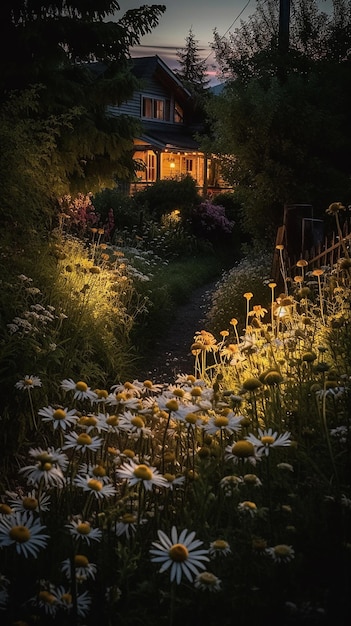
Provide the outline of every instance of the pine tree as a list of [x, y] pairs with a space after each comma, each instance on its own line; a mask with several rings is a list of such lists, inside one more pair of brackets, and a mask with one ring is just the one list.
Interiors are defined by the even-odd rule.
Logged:
[[181, 70], [176, 71], [177, 75], [191, 92], [199, 94], [207, 87], [210, 81], [207, 77], [207, 68], [206, 61], [201, 59], [198, 44], [198, 39], [197, 41], [191, 27], [185, 40], [186, 44], [184, 48], [177, 50], [177, 56]]

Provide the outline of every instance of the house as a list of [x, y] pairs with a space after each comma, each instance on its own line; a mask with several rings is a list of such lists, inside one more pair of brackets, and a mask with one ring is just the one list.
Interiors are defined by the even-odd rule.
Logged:
[[158, 55], [132, 59], [132, 71], [139, 81], [140, 89], [134, 92], [133, 97], [121, 105], [109, 107], [109, 113], [113, 115], [123, 114], [138, 118], [142, 125], [142, 134], [134, 139], [135, 149], [134, 158], [142, 164], [142, 168], [138, 173], [136, 180], [131, 183], [130, 193], [133, 193], [158, 180], [167, 179], [177, 179], [189, 174], [194, 178], [201, 193], [221, 191], [225, 185], [218, 175], [218, 166], [215, 159], [201, 151], [195, 136], [202, 129], [201, 117], [191, 94], [172, 71]]

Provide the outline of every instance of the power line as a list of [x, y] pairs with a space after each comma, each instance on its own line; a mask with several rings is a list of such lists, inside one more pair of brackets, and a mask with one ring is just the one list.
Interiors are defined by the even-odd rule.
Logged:
[[[241, 16], [248, 6], [250, 4], [251, 0], [248, 0], [244, 7], [243, 8], [237, 16], [232, 23], [225, 32], [220, 38], [220, 40], [222, 40], [234, 25]], [[208, 58], [212, 55], [214, 51], [212, 49], [208, 56], [204, 59], [204, 62], [207, 62]]]

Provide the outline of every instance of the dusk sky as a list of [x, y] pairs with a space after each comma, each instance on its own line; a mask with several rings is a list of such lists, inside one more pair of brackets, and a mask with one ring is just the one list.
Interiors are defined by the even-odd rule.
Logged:
[[[240, 21], [245, 20], [256, 11], [256, 0], [168, 0], [160, 1], [154, 0], [148, 3], [144, 0], [119, 0], [120, 10], [117, 14], [118, 19], [129, 9], [139, 8], [142, 4], [163, 4], [167, 7], [165, 12], [160, 18], [159, 25], [149, 34], [142, 37], [142, 46], [134, 47], [131, 51], [131, 56], [149, 56], [157, 54], [166, 62], [171, 69], [178, 67], [176, 51], [184, 47], [186, 38], [191, 27], [197, 41], [200, 54], [205, 59], [214, 84], [219, 81], [215, 78], [214, 56], [209, 45], [213, 42], [213, 32], [215, 28], [222, 37], [240, 26]], [[317, 0], [322, 10], [328, 11], [329, 0]]]
[[[185, 47], [185, 40], [191, 27], [197, 42], [202, 58], [206, 59], [209, 70], [214, 63], [214, 58], [209, 45], [213, 40], [213, 30], [216, 28], [220, 35], [224, 35], [230, 28], [234, 29], [240, 25], [240, 19], [246, 18], [255, 11], [256, 0], [166, 0], [158, 2], [154, 0], [148, 4], [163, 4], [168, 8], [161, 17], [158, 26], [149, 34], [142, 38], [142, 45], [131, 50], [132, 56], [149, 56], [157, 54], [173, 69], [178, 66], [176, 50]], [[127, 9], [138, 8], [142, 5], [147, 3], [143, 0], [119, 0], [121, 11], [116, 15], [120, 18]], [[244, 10], [240, 17], [238, 15]]]

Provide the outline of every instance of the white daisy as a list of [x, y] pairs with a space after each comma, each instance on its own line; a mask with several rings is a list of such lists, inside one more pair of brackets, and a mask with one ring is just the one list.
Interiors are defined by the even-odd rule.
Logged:
[[92, 437], [87, 433], [78, 433], [74, 431], [65, 435], [65, 443], [63, 446], [63, 450], [72, 449], [77, 450], [83, 453], [88, 450], [94, 452], [98, 451], [101, 447], [102, 443], [102, 439], [96, 436]]
[[129, 485], [133, 486], [141, 481], [146, 490], [151, 490], [153, 486], [163, 487], [167, 486], [167, 481], [159, 472], [156, 468], [143, 464], [137, 464], [135, 461], [131, 460], [123, 464], [116, 472], [117, 478], [127, 479]]
[[252, 517], [254, 517], [257, 513], [257, 507], [255, 503], [251, 501], [243, 501], [238, 504], [238, 508], [239, 512], [243, 513], [247, 513]]
[[81, 541], [90, 545], [91, 542], [96, 541], [98, 542], [101, 541], [102, 535], [102, 531], [98, 528], [93, 528], [89, 521], [84, 521], [80, 518], [76, 519], [73, 519], [65, 526], [68, 530], [70, 534], [75, 541]]
[[20, 469], [18, 472], [26, 477], [28, 485], [32, 485], [36, 487], [56, 487], [61, 488], [65, 485], [66, 480], [61, 468], [56, 464], [54, 455], [44, 451], [36, 456], [36, 463], [33, 465], [29, 465]]
[[54, 464], [58, 467], [64, 472], [67, 468], [69, 463], [67, 455], [63, 453], [61, 449], [56, 449], [53, 447], [48, 447], [47, 449], [37, 448], [29, 448], [29, 456], [36, 461], [45, 463], [48, 462]]
[[[81, 594], [77, 594], [76, 601], [77, 616], [81, 618], [85, 618], [89, 613], [91, 605], [91, 597], [88, 591], [85, 591]], [[73, 603], [72, 594], [68, 591], [62, 586], [61, 586], [56, 589], [56, 593], [58, 598], [60, 602], [61, 607], [68, 612], [71, 612], [73, 608]]]
[[77, 475], [74, 480], [74, 484], [78, 487], [83, 489], [83, 491], [91, 493], [98, 499], [108, 498], [113, 496], [117, 493], [114, 487], [111, 483], [106, 484], [100, 479], [92, 478], [88, 475], [85, 476]]
[[198, 590], [204, 591], [217, 592], [221, 590], [221, 580], [217, 576], [210, 572], [206, 571], [200, 573], [196, 576], [194, 584], [195, 588], [200, 589]]
[[142, 433], [143, 435], [152, 436], [151, 430], [145, 426], [145, 420], [142, 415], [134, 414], [129, 411], [125, 411], [120, 417], [120, 421], [119, 422], [122, 429], [127, 432], [140, 435]]
[[203, 561], [209, 561], [208, 550], [204, 549], [198, 549], [203, 543], [202, 541], [195, 539], [195, 531], [189, 533], [187, 529], [182, 530], [178, 537], [178, 531], [174, 525], [171, 530], [170, 539], [162, 530], [158, 530], [158, 535], [159, 541], [151, 543], [154, 547], [149, 551], [152, 556], [151, 561], [162, 564], [159, 572], [161, 573], [170, 568], [170, 580], [180, 584], [183, 574], [191, 583], [194, 576], [198, 575], [199, 570], [206, 570]]
[[131, 513], [125, 513], [115, 525], [115, 531], [117, 536], [125, 535], [129, 539], [136, 533], [138, 525], [145, 524], [147, 521], [147, 519], [141, 519], [138, 523], [137, 516]]
[[222, 539], [217, 539], [210, 543], [209, 554], [211, 558], [221, 557], [226, 556], [231, 553], [231, 549], [229, 543], [226, 541]]
[[96, 478], [104, 483], [110, 482], [110, 478], [107, 474], [107, 471], [104, 465], [100, 464], [93, 465], [91, 464], [84, 463], [80, 465], [78, 470], [79, 474], [86, 476], [88, 475], [92, 478]]
[[286, 563], [294, 559], [295, 555], [294, 549], [290, 546], [285, 544], [279, 544], [273, 547], [266, 548], [266, 552], [275, 562], [280, 563]]
[[183, 485], [185, 481], [185, 476], [183, 475], [176, 476], [176, 475], [170, 473], [166, 473], [165, 472], [164, 477], [168, 483], [164, 486], [168, 487], [168, 489], [172, 490], [176, 487], [179, 487]]
[[26, 558], [30, 556], [36, 558], [40, 550], [46, 547], [49, 535], [45, 534], [46, 527], [41, 525], [40, 521], [29, 514], [18, 512], [12, 514], [14, 515], [3, 517], [0, 521], [0, 547], [14, 546], [18, 554], [22, 555]]
[[88, 558], [84, 555], [76, 554], [73, 559], [73, 564], [71, 564], [71, 560], [68, 558], [63, 561], [61, 565], [61, 569], [62, 573], [66, 576], [68, 580], [72, 580], [72, 575], [71, 573], [72, 569], [71, 565], [75, 566], [74, 567], [75, 573], [75, 578], [78, 582], [82, 582], [88, 579], [94, 580], [97, 571], [97, 567], [95, 563], [90, 563]]
[[38, 415], [42, 418], [42, 422], [52, 422], [54, 430], [58, 429], [66, 430], [67, 427], [72, 426], [76, 423], [79, 418], [76, 414], [75, 409], [69, 411], [67, 407], [64, 409], [60, 407], [54, 409], [52, 406], [48, 406], [39, 410]]
[[209, 420], [204, 426], [204, 430], [207, 434], [214, 435], [219, 432], [225, 432], [230, 435], [234, 433], [239, 431], [241, 427], [241, 422], [244, 416], [236, 416], [232, 411], [226, 415], [216, 415], [212, 416]]
[[253, 444], [245, 439], [236, 441], [233, 445], [226, 446], [225, 451], [225, 461], [230, 460], [236, 464], [237, 464], [243, 461], [247, 461], [253, 465], [256, 465], [257, 461], [261, 460], [260, 456], [257, 452]]
[[259, 428], [258, 431], [259, 437], [256, 437], [253, 433], [245, 437], [245, 440], [249, 441], [256, 449], [258, 454], [264, 454], [268, 456], [271, 448], [280, 447], [286, 447], [291, 445], [290, 432], [286, 432], [278, 436], [278, 432], [273, 432], [273, 429], [263, 430]]
[[32, 375], [26, 375], [26, 376], [15, 384], [15, 387], [20, 390], [26, 390], [42, 386], [42, 383], [39, 377]]
[[88, 387], [88, 385], [83, 381], [79, 381], [76, 383], [71, 379], [64, 379], [61, 383], [61, 388], [65, 391], [74, 391], [73, 399], [82, 400], [89, 399], [91, 402], [96, 401], [98, 397], [96, 393]]
[[29, 604], [37, 606], [48, 616], [55, 617], [59, 609], [61, 604], [60, 599], [58, 595], [54, 586], [50, 583], [46, 583], [45, 588], [40, 589], [35, 597], [29, 599]]
[[36, 512], [36, 513], [48, 511], [50, 510], [50, 496], [43, 493], [33, 490], [25, 495], [14, 492], [5, 492], [9, 499], [9, 503], [13, 511], [26, 512]]

